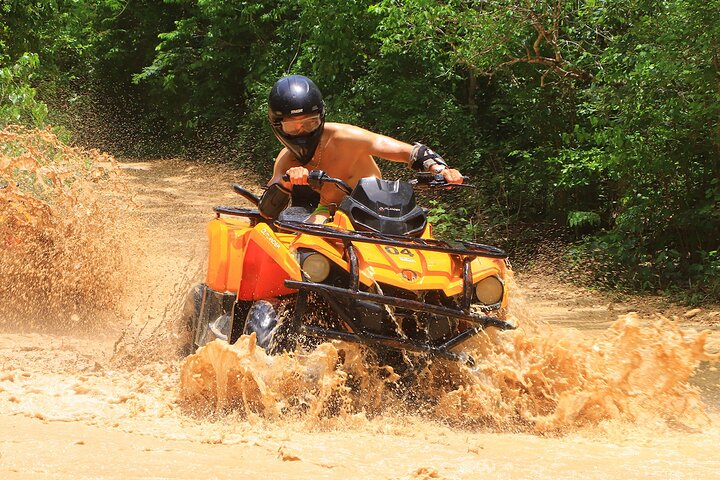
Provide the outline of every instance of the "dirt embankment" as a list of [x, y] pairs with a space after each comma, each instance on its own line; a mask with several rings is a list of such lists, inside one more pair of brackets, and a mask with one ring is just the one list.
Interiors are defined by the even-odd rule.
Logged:
[[[121, 164], [134, 208], [128, 211], [123, 233], [133, 239], [121, 250], [132, 267], [123, 276], [122, 305], [111, 314], [82, 317], [82, 311], [43, 323], [4, 325], [0, 341], [0, 478], [228, 478], [243, 475], [276, 478], [506, 478], [647, 477], [719, 478], [720, 464], [714, 452], [719, 439], [720, 378], [712, 363], [701, 361], [698, 374], [692, 371], [705, 355], [717, 350], [717, 332], [699, 336], [694, 327], [718, 326], [710, 308], [685, 318], [686, 311], [643, 299], [615, 301], [535, 273], [518, 274], [513, 300], [516, 313], [525, 324], [516, 336], [484, 345], [487, 360], [474, 371], [448, 372], [453, 382], [436, 379], [422, 403], [386, 396], [367, 372], [336, 368], [335, 353], [343, 346], [329, 345], [307, 357], [269, 359], [243, 342], [234, 352], [222, 346], [198, 364], [198, 375], [227, 368], [244, 369], [247, 385], [265, 384], [265, 390], [241, 405], [228, 405], [218, 398], [223, 392], [197, 390], [202, 398], [181, 401], [181, 373], [185, 361], [176, 354], [177, 340], [172, 326], [187, 288], [202, 275], [206, 239], [204, 229], [213, 205], [240, 203], [228, 185], [244, 181], [241, 171], [171, 160]], [[360, 390], [347, 389], [349, 374], [365, 380]]]

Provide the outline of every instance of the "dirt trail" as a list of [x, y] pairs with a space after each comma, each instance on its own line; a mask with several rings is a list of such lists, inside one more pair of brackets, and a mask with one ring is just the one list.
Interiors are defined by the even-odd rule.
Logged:
[[[178, 161], [164, 160], [123, 165], [135, 197], [141, 252], [135, 253], [137, 265], [122, 317], [115, 322], [97, 321], [89, 332], [74, 328], [52, 333], [14, 328], [0, 334], [0, 478], [235, 478], [241, 476], [275, 478], [471, 479], [478, 478], [720, 478], [717, 446], [720, 441], [720, 378], [714, 366], [704, 364], [695, 379], [708, 406], [708, 421], [699, 426], [659, 418], [640, 424], [607, 422], [548, 435], [500, 432], [491, 429], [459, 427], [412, 412], [376, 416], [359, 414], [321, 421], [302, 417], [278, 421], [236, 412], [208, 415], [191, 415], [178, 404], [182, 359], [174, 352], [177, 344], [171, 327], [187, 288], [202, 275], [206, 239], [204, 229], [213, 205], [239, 203], [229, 184], [244, 181], [239, 171]], [[659, 305], [642, 299], [619, 303], [535, 274], [519, 276], [515, 302], [538, 322], [581, 329], [578, 338], [592, 338], [602, 333], [621, 314], [637, 310], [640, 320], [650, 324], [660, 314], [693, 324], [716, 328], [717, 317], [706, 311], [686, 320], [681, 309], [659, 309]], [[710, 348], [717, 348], [718, 333], [710, 336]]]

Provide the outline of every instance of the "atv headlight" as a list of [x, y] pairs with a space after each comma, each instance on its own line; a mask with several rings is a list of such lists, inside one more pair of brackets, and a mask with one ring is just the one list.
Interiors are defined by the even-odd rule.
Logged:
[[311, 253], [305, 257], [301, 265], [302, 270], [310, 281], [317, 283], [324, 281], [328, 277], [330, 270], [330, 261], [322, 255], [318, 253]]
[[475, 287], [475, 292], [478, 299], [483, 305], [493, 305], [501, 302], [503, 297], [504, 287], [503, 282], [496, 276], [490, 276], [477, 283]]

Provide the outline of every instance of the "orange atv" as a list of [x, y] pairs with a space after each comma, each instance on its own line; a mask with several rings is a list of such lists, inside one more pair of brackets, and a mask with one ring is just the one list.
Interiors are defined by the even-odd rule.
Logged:
[[[336, 339], [369, 345], [384, 358], [409, 352], [473, 361], [457, 347], [487, 327], [510, 329], [515, 327], [501, 318], [509, 300], [504, 280], [509, 269], [506, 253], [496, 247], [468, 242], [448, 242], [434, 239], [425, 210], [415, 204], [414, 188], [450, 188], [441, 175], [421, 174], [409, 182], [363, 178], [354, 189], [341, 180], [329, 177], [323, 171], [311, 171], [309, 185], [316, 190], [331, 182], [347, 194], [325, 225], [303, 223], [310, 211], [287, 208], [275, 222], [264, 219], [257, 209], [222, 206], [214, 207], [216, 217], [208, 225], [210, 245], [208, 270], [205, 282], [193, 288], [185, 309], [185, 322], [192, 335], [193, 349], [217, 338], [233, 343], [243, 334], [257, 333], [257, 343], [271, 353], [294, 349], [298, 341], [311, 345], [314, 339]], [[257, 205], [259, 197], [235, 184], [234, 190]]]

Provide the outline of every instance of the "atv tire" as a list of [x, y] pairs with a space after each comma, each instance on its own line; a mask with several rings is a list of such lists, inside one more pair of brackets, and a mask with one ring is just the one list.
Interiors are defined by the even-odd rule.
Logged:
[[268, 354], [273, 355], [279, 354], [286, 351], [290, 351], [294, 350], [296, 345], [294, 333], [291, 326], [292, 322], [278, 315], [273, 304], [264, 300], [260, 300], [253, 303], [248, 311], [243, 332], [244, 336], [255, 332], [257, 345], [263, 348]]
[[178, 353], [182, 358], [194, 353], [197, 347], [194, 341], [195, 328], [199, 318], [205, 287], [202, 283], [192, 287], [187, 293], [183, 309], [181, 313], [178, 329], [178, 335], [179, 339], [178, 346]]

